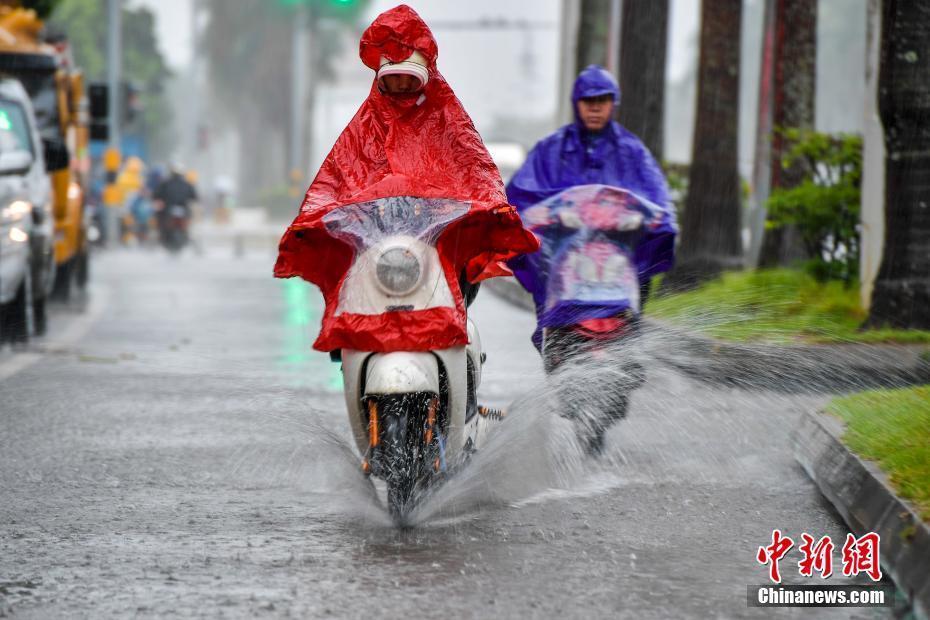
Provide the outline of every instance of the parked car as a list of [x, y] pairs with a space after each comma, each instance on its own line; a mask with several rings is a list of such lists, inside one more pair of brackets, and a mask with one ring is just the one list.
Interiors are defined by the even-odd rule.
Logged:
[[43, 147], [28, 94], [16, 78], [0, 77], [0, 342], [26, 343], [31, 333], [43, 334], [47, 326], [46, 303], [54, 285], [56, 264], [54, 254], [54, 220], [51, 211], [51, 188], [44, 162]]

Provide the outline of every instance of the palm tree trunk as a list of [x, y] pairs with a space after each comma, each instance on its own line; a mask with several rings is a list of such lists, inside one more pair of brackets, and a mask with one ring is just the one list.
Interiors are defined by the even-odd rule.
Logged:
[[722, 270], [740, 268], [742, 249], [740, 230], [740, 188], [737, 159], [741, 10], [742, 0], [703, 0], [697, 111], [687, 200], [682, 220], [681, 241], [677, 265], [665, 280], [664, 288], [689, 288], [718, 275]]
[[[785, 149], [784, 139], [778, 130], [782, 128], [813, 128], [815, 117], [816, 47], [817, 3], [810, 0], [775, 0], [775, 39], [773, 127], [775, 131], [772, 137], [771, 156], [771, 190], [794, 187], [803, 180], [803, 172], [799, 166], [784, 168], [781, 164]], [[783, 265], [809, 257], [795, 227], [771, 228], [765, 232], [760, 259], [760, 266]]]
[[908, 0], [882, 0], [882, 35], [879, 86], [879, 106], [886, 144], [885, 237], [882, 263], [875, 283], [868, 325], [873, 327], [888, 326], [900, 328], [930, 329], [930, 78], [926, 63], [930, 56], [930, 4]]
[[661, 161], [663, 155], [664, 121], [665, 72], [669, 6], [669, 0], [652, 0], [648, 2], [627, 1], [623, 3], [620, 55], [620, 82], [623, 99], [620, 109], [620, 122], [641, 139], [656, 159]]
[[610, 8], [610, 0], [581, 0], [581, 6], [575, 64], [575, 75], [590, 64], [606, 65], [609, 30]]

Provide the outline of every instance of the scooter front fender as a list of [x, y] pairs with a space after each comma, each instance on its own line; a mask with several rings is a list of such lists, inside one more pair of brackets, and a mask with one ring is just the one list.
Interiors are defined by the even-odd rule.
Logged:
[[437, 358], [430, 352], [392, 352], [372, 355], [368, 362], [365, 385], [365, 395], [401, 394], [419, 392], [439, 393], [439, 370]]
[[[342, 353], [345, 399], [349, 421], [360, 454], [365, 455], [368, 445], [367, 413], [363, 411], [362, 402], [368, 395], [428, 392], [440, 394], [440, 389], [449, 390], [446, 395], [448, 423], [446, 449], [448, 459], [455, 459], [466, 441], [465, 416], [467, 396], [466, 365], [466, 352], [464, 346], [425, 352], [407, 352], [375, 353], [344, 349]], [[448, 379], [448, 385], [439, 386], [440, 367], [444, 370]]]

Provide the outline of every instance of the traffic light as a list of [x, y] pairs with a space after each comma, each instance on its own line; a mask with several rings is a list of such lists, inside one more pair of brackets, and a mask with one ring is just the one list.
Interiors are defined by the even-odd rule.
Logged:
[[[88, 85], [90, 140], [105, 141], [109, 139], [109, 89], [107, 83], [95, 82]], [[141, 90], [136, 84], [123, 82], [120, 88], [121, 96], [120, 100], [121, 126], [130, 125], [140, 114], [144, 108], [141, 99]]]
[[358, 11], [364, 7], [368, 0], [278, 0], [280, 5], [286, 7], [294, 7], [305, 6], [311, 9], [316, 15], [333, 17], [346, 16], [354, 16]]

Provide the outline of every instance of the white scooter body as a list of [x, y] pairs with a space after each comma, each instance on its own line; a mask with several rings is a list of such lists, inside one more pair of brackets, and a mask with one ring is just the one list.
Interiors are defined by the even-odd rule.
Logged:
[[[489, 421], [477, 412], [476, 404], [471, 415], [466, 421], [468, 405], [468, 367], [472, 368], [475, 392], [480, 382], [482, 354], [479, 335], [474, 323], [468, 318], [469, 345], [433, 351], [379, 353], [344, 349], [341, 354], [347, 412], [359, 452], [363, 457], [369, 450], [368, 416], [362, 405], [368, 397], [380, 395], [429, 392], [441, 397], [447, 404], [447, 428], [440, 429], [445, 441], [445, 460], [450, 465], [460, 463], [470, 451], [476, 449], [488, 431]], [[347, 275], [340, 291], [340, 311], [368, 314], [388, 311], [389, 307], [414, 307], [418, 309], [454, 305], [454, 299], [444, 275], [437, 250], [433, 246], [413, 237], [397, 235], [385, 239], [367, 250], [357, 258]], [[415, 254], [423, 268], [419, 283], [405, 295], [388, 294], [379, 284], [376, 269], [378, 258], [388, 249], [401, 248]], [[441, 394], [441, 373], [445, 373], [447, 394]]]

